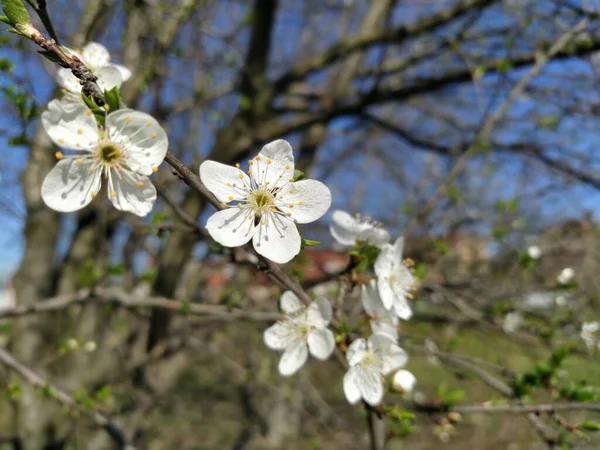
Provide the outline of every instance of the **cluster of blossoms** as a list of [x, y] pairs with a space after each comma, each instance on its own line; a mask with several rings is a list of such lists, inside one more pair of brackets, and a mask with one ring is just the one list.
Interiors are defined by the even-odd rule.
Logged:
[[[116, 209], [144, 216], [151, 211], [156, 199], [156, 191], [148, 176], [157, 171], [167, 152], [168, 142], [166, 133], [156, 120], [146, 113], [124, 109], [93, 111], [83, 99], [79, 80], [68, 69], [60, 69], [56, 77], [63, 90], [63, 96], [50, 102], [42, 117], [42, 124], [53, 142], [64, 150], [56, 153], [58, 162], [42, 182], [41, 195], [46, 204], [57, 211], [70, 212], [83, 208], [99, 193], [104, 179], [108, 197]], [[238, 247], [251, 241], [257, 253], [277, 263], [287, 263], [301, 251], [302, 241], [297, 225], [314, 222], [324, 215], [331, 205], [331, 193], [325, 185], [316, 180], [296, 180], [292, 146], [284, 140], [277, 140], [264, 146], [258, 155], [248, 161], [247, 171], [213, 161], [204, 161], [198, 170], [201, 181], [220, 203], [221, 208], [208, 219], [206, 229], [215, 241], [226, 247]], [[345, 352], [349, 368], [342, 383], [348, 402], [355, 403], [362, 399], [370, 405], [378, 405], [383, 398], [385, 377], [394, 372], [392, 384], [397, 391], [411, 391], [416, 379], [411, 373], [400, 369], [406, 364], [407, 356], [397, 343], [398, 319], [410, 319], [412, 312], [407, 301], [415, 284], [409, 262], [402, 260], [403, 238], [391, 243], [389, 233], [367, 218], [354, 217], [342, 211], [335, 211], [332, 218], [331, 233], [336, 241], [347, 248], [365, 242], [381, 250], [373, 266], [376, 279], [362, 287], [362, 305], [370, 320], [372, 334], [368, 339], [355, 337]], [[331, 303], [322, 296], [305, 306], [293, 292], [285, 291], [279, 301], [285, 318], [264, 331], [264, 342], [269, 348], [283, 352], [279, 364], [279, 371], [284, 377], [296, 373], [306, 362], [309, 354], [319, 360], [327, 360], [335, 350], [336, 340], [330, 325], [333, 314]], [[118, 87], [132, 75], [125, 67], [111, 63], [108, 51], [101, 44], [89, 43], [80, 52], [66, 49], [81, 59], [98, 78], [98, 86], [105, 92]]]
[[580, 336], [590, 351], [591, 350], [596, 350], [600, 349], [600, 338], [598, 335], [598, 331], [600, 331], [600, 322], [584, 322], [581, 327]]
[[[56, 153], [58, 163], [48, 174], [42, 183], [41, 194], [44, 201], [49, 207], [61, 212], [72, 212], [87, 206], [100, 191], [103, 178], [107, 186], [107, 195], [115, 208], [142, 216], [150, 212], [156, 199], [156, 191], [148, 176], [157, 171], [167, 152], [168, 139], [164, 130], [153, 117], [145, 113], [128, 109], [120, 109], [106, 114], [104, 123], [99, 123], [96, 117], [82, 100], [80, 82], [66, 69], [60, 69], [58, 76], [59, 83], [66, 89], [62, 98], [52, 100], [42, 115], [42, 124], [53, 142], [64, 150]], [[131, 75], [125, 67], [109, 64], [110, 57], [106, 49], [99, 44], [89, 43], [78, 55], [98, 77], [99, 86], [106, 89], [118, 86]]]

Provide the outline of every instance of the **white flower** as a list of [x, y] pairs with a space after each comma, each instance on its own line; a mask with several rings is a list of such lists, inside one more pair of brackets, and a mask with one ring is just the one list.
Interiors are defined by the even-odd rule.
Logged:
[[97, 346], [96, 342], [92, 341], [86, 341], [83, 347], [86, 352], [90, 353], [94, 352], [97, 348]]
[[401, 368], [407, 362], [407, 355], [397, 344], [395, 340], [385, 333], [375, 333], [366, 340], [362, 338], [356, 339], [348, 348], [346, 355], [350, 368], [345, 375], [343, 381], [344, 392], [347, 399], [351, 404], [355, 404], [362, 399], [372, 406], [378, 405], [381, 401], [384, 393], [383, 384], [383, 377], [395, 370]]
[[528, 247], [527, 252], [530, 258], [534, 259], [535, 260], [539, 259], [541, 256], [541, 250], [539, 246], [534, 245]]
[[395, 391], [400, 392], [408, 393], [412, 391], [416, 383], [416, 379], [414, 375], [410, 372], [406, 370], [398, 370], [394, 375], [392, 381], [392, 386]]
[[367, 285], [362, 285], [362, 291], [361, 300], [366, 313], [371, 317], [370, 324], [373, 333], [380, 332], [388, 334], [393, 338], [396, 339], [398, 335], [397, 331], [398, 321], [398, 317], [391, 311], [385, 308], [380, 297], [374, 279]]
[[[67, 48], [68, 51], [76, 56], [98, 77], [97, 83], [101, 90], [109, 90], [116, 86], [120, 87], [122, 83], [131, 77], [131, 71], [122, 65], [110, 63], [110, 55], [107, 49], [103, 45], [94, 42], [86, 43], [81, 52]], [[73, 94], [77, 94], [81, 93], [81, 87], [80, 80], [75, 77], [69, 69], [61, 68], [57, 74], [57, 81], [61, 87]]]
[[105, 130], [99, 130], [96, 120], [91, 112], [84, 105], [53, 100], [49, 105], [49, 109], [42, 114], [42, 123], [50, 137], [58, 146], [77, 152], [67, 155], [57, 151], [58, 163], [45, 178], [41, 190], [43, 200], [50, 208], [62, 212], [72, 212], [87, 206], [100, 190], [102, 177], [108, 181], [108, 195], [115, 208], [142, 216], [150, 213], [156, 198], [156, 191], [148, 176], [154, 172], [166, 156], [168, 141], [166, 133], [156, 120], [146, 113], [126, 109], [115, 111], [107, 116]]
[[337, 210], [332, 213], [332, 222], [330, 226], [330, 232], [336, 241], [345, 246], [354, 246], [357, 241], [366, 241], [375, 246], [380, 247], [389, 242], [390, 238], [389, 234], [386, 230], [379, 228], [379, 224], [371, 222], [369, 218], [362, 218], [358, 215], [353, 217], [345, 211]]
[[596, 334], [600, 329], [600, 322], [583, 322], [581, 329], [580, 336], [584, 341], [586, 345], [589, 349], [593, 349], [597, 347], [599, 342]]
[[560, 274], [558, 275], [557, 280], [559, 284], [566, 284], [570, 283], [573, 279], [575, 275], [575, 271], [572, 268], [568, 267], [567, 268], [563, 268]]
[[249, 161], [248, 175], [239, 169], [212, 161], [204, 161], [200, 167], [200, 179], [217, 198], [225, 209], [214, 214], [208, 219], [206, 227], [213, 238], [219, 243], [228, 247], [235, 247], [243, 245], [252, 240], [255, 250], [266, 258], [278, 263], [286, 263], [299, 253], [301, 246], [301, 238], [295, 223], [310, 223], [320, 218], [327, 210], [331, 203], [331, 193], [325, 185], [315, 180], [305, 180], [294, 182], [294, 162], [292, 149], [289, 143], [284, 140], [277, 140], [266, 145], [256, 157]]
[[505, 317], [502, 324], [502, 328], [505, 333], [510, 334], [514, 333], [518, 330], [520, 326], [522, 321], [522, 317], [520, 313], [516, 311], [508, 313]]
[[284, 351], [279, 363], [279, 373], [284, 376], [289, 376], [297, 372], [305, 363], [309, 352], [314, 357], [320, 360], [326, 360], [333, 352], [335, 345], [335, 339], [332, 331], [327, 328], [332, 316], [332, 310], [329, 301], [323, 297], [319, 297], [306, 308], [292, 291], [285, 291], [281, 297], [280, 302], [281, 310], [289, 316], [285, 319], [276, 323], [264, 331], [264, 341], [267, 347], [275, 350]]
[[565, 296], [561, 295], [560, 295], [555, 298], [555, 304], [560, 307], [563, 307], [567, 305], [567, 300]]
[[377, 283], [380, 296], [383, 303], [386, 309], [393, 309], [400, 319], [408, 320], [412, 316], [412, 312], [407, 300], [412, 295], [410, 291], [413, 289], [415, 280], [410, 268], [405, 265], [402, 260], [402, 254], [404, 241], [401, 236], [394, 244], [385, 244], [375, 262], [375, 272], [377, 276]]

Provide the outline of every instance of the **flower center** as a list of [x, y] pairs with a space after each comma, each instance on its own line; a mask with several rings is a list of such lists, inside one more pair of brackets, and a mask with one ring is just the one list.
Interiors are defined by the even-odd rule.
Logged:
[[106, 144], [100, 147], [100, 153], [101, 159], [105, 162], [110, 163], [119, 158], [121, 153], [119, 149], [113, 145], [109, 144]]
[[269, 191], [264, 189], [257, 189], [259, 190], [252, 191], [249, 195], [247, 201], [255, 213], [256, 217], [259, 218], [266, 212], [271, 211], [274, 207], [274, 198], [273, 194]]

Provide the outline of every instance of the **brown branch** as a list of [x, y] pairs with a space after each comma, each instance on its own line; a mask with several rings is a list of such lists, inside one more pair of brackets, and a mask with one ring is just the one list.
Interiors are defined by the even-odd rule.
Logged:
[[9, 352], [6, 349], [0, 348], [0, 362], [4, 365], [18, 374], [21, 378], [34, 387], [39, 389], [43, 389], [58, 401], [64, 405], [85, 415], [92, 419], [96, 425], [104, 429], [113, 441], [117, 444], [119, 449], [126, 450], [134, 450], [137, 448], [127, 442], [128, 440], [123, 431], [110, 420], [110, 418], [96, 410], [81, 406], [75, 401], [71, 395], [51, 384], [45, 379], [28, 367], [19, 361]]
[[0, 318], [11, 318], [37, 314], [62, 311], [73, 306], [94, 304], [98, 305], [105, 304], [126, 308], [142, 308], [161, 309], [185, 314], [210, 317], [217, 320], [228, 321], [245, 319], [256, 321], [273, 321], [283, 318], [279, 313], [256, 311], [247, 311], [239, 309], [229, 309], [223, 306], [184, 302], [160, 297], [136, 298], [126, 293], [114, 290], [97, 288], [93, 290], [86, 289], [75, 294], [58, 296], [28, 305], [21, 304], [13, 307], [0, 309]]

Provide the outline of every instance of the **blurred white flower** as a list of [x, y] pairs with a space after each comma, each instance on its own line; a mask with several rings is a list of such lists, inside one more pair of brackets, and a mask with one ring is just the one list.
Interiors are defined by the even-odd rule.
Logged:
[[560, 307], [562, 307], [566, 305], [567, 304], [567, 300], [565, 296], [561, 295], [560, 295], [555, 298], [555, 304]]
[[394, 390], [398, 392], [408, 393], [412, 391], [416, 383], [416, 379], [414, 375], [410, 372], [406, 370], [398, 370], [394, 375], [392, 381], [392, 385]]
[[[120, 87], [122, 83], [128, 80], [131, 76], [131, 71], [122, 65], [110, 63], [110, 55], [107, 49], [103, 45], [93, 42], [85, 44], [81, 52], [71, 49], [65, 48], [71, 53], [78, 57], [98, 78], [97, 83], [101, 90], [109, 90], [115, 87]], [[57, 74], [57, 82], [71, 94], [75, 94], [81, 101], [80, 95], [82, 87], [79, 80], [72, 73], [70, 69], [60, 68]]]
[[541, 250], [539, 246], [535, 245], [528, 247], [527, 252], [530, 257], [535, 260], [539, 259], [541, 256]]
[[410, 268], [406, 266], [402, 260], [402, 256], [404, 241], [402, 237], [399, 237], [394, 244], [385, 244], [375, 262], [375, 273], [377, 277], [377, 285], [381, 299], [385, 308], [394, 310], [398, 317], [407, 321], [412, 315], [412, 311], [406, 299], [412, 296], [411, 292], [414, 288], [415, 280]]
[[70, 212], [78, 210], [88, 205], [101, 189], [101, 178], [107, 179], [109, 199], [117, 209], [144, 216], [150, 212], [156, 199], [156, 191], [148, 176], [157, 171], [167, 152], [168, 142], [167, 134], [153, 117], [145, 113], [126, 109], [122, 109], [107, 115], [105, 130], [99, 130], [95, 117], [83, 103], [77, 104], [53, 100], [42, 115], [42, 123], [47, 133], [57, 146], [76, 152], [68, 155], [57, 151], [58, 164], [46, 175], [41, 188], [42, 198], [49, 207], [60, 212]]
[[217, 198], [225, 209], [216, 212], [208, 219], [206, 227], [213, 238], [219, 243], [227, 247], [235, 247], [243, 245], [252, 240], [255, 250], [263, 256], [277, 263], [286, 263], [300, 252], [301, 240], [296, 224], [313, 222], [321, 217], [328, 209], [331, 203], [331, 194], [328, 188], [319, 181], [311, 180], [294, 181], [294, 160], [292, 148], [286, 140], [277, 140], [264, 146], [259, 154], [249, 162], [248, 175], [239, 169], [239, 165], [232, 167], [213, 161], [204, 161], [200, 167], [200, 178], [205, 185]]
[[264, 335], [264, 341], [267, 347], [284, 352], [278, 366], [280, 374], [284, 376], [289, 376], [295, 373], [305, 364], [309, 352], [314, 357], [320, 360], [326, 360], [332, 353], [335, 347], [335, 339], [332, 331], [327, 328], [332, 316], [332, 309], [328, 300], [323, 297], [319, 297], [307, 307], [302, 304], [296, 295], [289, 291], [285, 291], [281, 297], [280, 302], [281, 310], [289, 316], [265, 330]]
[[332, 221], [330, 227], [330, 231], [335, 240], [344, 246], [350, 247], [355, 245], [357, 241], [365, 241], [375, 246], [380, 247], [389, 242], [390, 236], [388, 232], [380, 227], [378, 223], [372, 221], [368, 218], [361, 218], [358, 214], [354, 217], [346, 212], [339, 210], [335, 210], [332, 215]]
[[572, 268], [568, 267], [567, 268], [563, 268], [559, 275], [557, 277], [557, 282], [564, 285], [570, 283], [573, 279], [575, 275], [575, 271]]
[[96, 342], [92, 341], [88, 341], [84, 344], [83, 348], [86, 352], [90, 353], [94, 352], [97, 348], [97, 346]]
[[584, 322], [582, 325], [580, 335], [581, 339], [585, 342], [586, 346], [591, 350], [599, 347], [599, 341], [596, 333], [600, 330], [600, 322]]
[[344, 393], [347, 399], [351, 404], [355, 404], [362, 399], [373, 407], [381, 402], [384, 393], [383, 384], [383, 377], [404, 366], [407, 360], [407, 355], [389, 335], [382, 333], [375, 333], [367, 340], [361, 338], [354, 340], [348, 348], [346, 355], [350, 368], [346, 373], [343, 380]]
[[393, 311], [386, 309], [378, 293], [375, 281], [371, 279], [371, 282], [367, 285], [362, 286], [361, 300], [365, 311], [370, 318], [370, 325], [373, 333], [380, 332], [389, 334], [392, 338], [396, 339], [398, 335], [397, 328], [399, 320]]
[[506, 314], [503, 320], [502, 327], [503, 331], [508, 334], [515, 333], [519, 328], [522, 322], [522, 317], [520, 313], [516, 311]]

